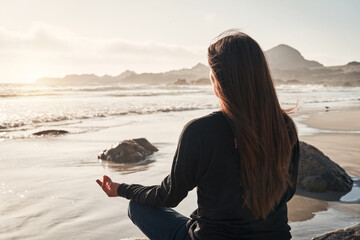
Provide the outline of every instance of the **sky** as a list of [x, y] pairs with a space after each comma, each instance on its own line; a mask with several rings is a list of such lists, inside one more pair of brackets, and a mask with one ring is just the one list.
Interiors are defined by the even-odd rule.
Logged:
[[162, 72], [175, 69], [190, 68], [199, 62], [207, 64], [206, 54], [207, 48], [214, 38], [222, 32], [231, 28], [237, 28], [254, 38], [265, 51], [279, 44], [286, 44], [299, 50], [306, 59], [318, 61], [326, 66], [343, 65], [351, 61], [360, 61], [360, 1], [354, 0], [335, 1], [331, 0], [300, 0], [296, 1], [266, 0], [199, 0], [195, 1], [155, 0], [133, 1], [111, 0], [64, 0], [60, 1], [38, 0], [0, 0], [0, 82], [18, 83], [23, 82], [32, 82], [41, 77], [62, 77], [68, 74], [94, 73], [100, 76], [105, 74], [117, 75], [128, 69], [138, 73], [147, 72]]

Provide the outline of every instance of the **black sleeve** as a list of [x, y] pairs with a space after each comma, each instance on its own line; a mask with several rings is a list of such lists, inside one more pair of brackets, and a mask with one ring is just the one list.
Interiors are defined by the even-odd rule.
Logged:
[[195, 126], [190, 122], [184, 127], [180, 137], [174, 157], [170, 174], [162, 181], [160, 185], [148, 186], [144, 186], [137, 184], [133, 184], [129, 185], [124, 183], [120, 184], [117, 190], [119, 196], [145, 204], [168, 207], [175, 207], [186, 197], [189, 191], [196, 187], [199, 179], [199, 169], [201, 154], [201, 146], [200, 137], [196, 130]]
[[289, 201], [293, 196], [295, 194], [297, 181], [298, 171], [299, 159], [300, 153], [299, 140], [297, 140], [297, 141], [293, 148], [292, 153], [291, 161], [289, 169], [289, 173], [292, 181], [293, 182], [293, 186], [290, 186], [288, 190], [288, 196], [287, 201]]

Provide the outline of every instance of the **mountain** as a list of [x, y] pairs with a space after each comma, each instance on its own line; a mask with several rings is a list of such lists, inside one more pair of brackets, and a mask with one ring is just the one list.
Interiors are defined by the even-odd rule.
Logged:
[[[279, 45], [266, 51], [265, 54], [269, 64], [272, 76], [276, 84], [317, 84], [337, 86], [360, 86], [360, 63], [355, 61], [349, 63], [341, 66], [334, 66], [326, 67], [318, 62], [305, 59], [298, 50], [284, 44]], [[67, 75], [62, 78], [41, 78], [35, 83], [46, 84], [78, 85], [95, 84], [175, 84], [179, 85], [194, 84], [210, 84], [209, 75], [210, 68], [204, 64], [198, 63], [194, 67], [158, 73], [143, 73], [139, 74], [128, 70], [116, 76], [112, 76], [108, 75], [98, 76], [94, 74], [77, 74]]]
[[360, 63], [354, 61], [342, 66], [336, 66], [326, 67], [318, 62], [305, 59], [298, 50], [284, 44], [279, 45], [266, 51], [265, 54], [269, 64], [272, 76], [276, 84], [316, 84], [338, 86], [360, 86]]
[[271, 69], [299, 69], [306, 68], [323, 67], [323, 65], [315, 61], [311, 61], [307, 60], [303, 57], [299, 51], [289, 46], [284, 44], [281, 44], [277, 46], [266, 51], [265, 50], [265, 54], [269, 63]]
[[36, 81], [37, 84], [71, 85], [99, 84], [115, 84], [122, 83], [126, 84], [130, 83], [139, 84], [159, 84], [168, 83], [170, 84], [175, 82], [179, 79], [184, 78], [190, 81], [195, 81], [202, 78], [208, 78], [209, 74], [209, 67], [203, 64], [199, 63], [193, 67], [189, 69], [185, 68], [178, 70], [174, 70], [166, 72], [160, 73], [144, 73], [138, 74], [132, 71], [128, 70], [116, 76], [105, 75], [101, 77], [94, 74], [75, 74], [67, 75], [62, 78], [41, 78]]
[[[189, 69], [185, 68], [178, 70], [174, 70], [166, 72], [160, 73], [146, 73], [131, 75], [121, 80], [122, 83], [141, 83], [154, 84], [169, 83], [173, 83], [180, 79], [185, 79], [189, 81], [194, 81], [204, 77], [208, 78], [210, 70], [208, 66], [203, 64], [199, 63], [193, 67]], [[209, 82], [210, 84], [210, 79]]]
[[101, 77], [94, 74], [74, 74], [66, 75], [65, 77], [61, 78], [48, 78], [50, 77], [41, 78], [36, 81], [37, 84], [54, 85], [82, 85], [91, 84], [89, 85], [96, 84], [113, 84], [118, 82], [125, 78], [130, 76], [136, 74], [135, 72], [128, 70], [127, 70], [122, 73], [116, 76], [105, 75]]

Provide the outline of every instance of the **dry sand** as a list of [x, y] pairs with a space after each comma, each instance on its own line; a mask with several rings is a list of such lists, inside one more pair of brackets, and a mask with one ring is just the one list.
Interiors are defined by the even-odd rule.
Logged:
[[[324, 133], [308, 136], [301, 136], [300, 140], [304, 141], [313, 145], [319, 149], [332, 160], [339, 164], [341, 166], [348, 172], [360, 178], [360, 133]], [[357, 110], [351, 110], [332, 112], [323, 112], [311, 115], [310, 117], [302, 122], [311, 127], [324, 130], [345, 131], [360, 131], [360, 110], [356, 109]]]
[[322, 111], [312, 115], [307, 119], [301, 122], [311, 127], [320, 129], [325, 130], [351, 131], [360, 131], [360, 110], [354, 109], [355, 110], [335, 111], [337, 112], [330, 111], [326, 112]]
[[332, 160], [337, 163], [342, 167], [349, 173], [354, 175], [360, 178], [360, 134], [319, 134], [312, 136], [304, 136], [300, 138], [302, 140], [315, 146], [320, 150]]

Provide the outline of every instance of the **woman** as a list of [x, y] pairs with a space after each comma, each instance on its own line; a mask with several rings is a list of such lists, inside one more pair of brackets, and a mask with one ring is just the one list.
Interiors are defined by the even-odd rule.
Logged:
[[[295, 191], [299, 154], [299, 147], [297, 133], [294, 123], [286, 113], [293, 109], [282, 110], [279, 104], [264, 54], [258, 44], [250, 37], [243, 33], [231, 30], [220, 35], [219, 39], [208, 47], [208, 60], [211, 71], [210, 78], [216, 95], [220, 100], [221, 110], [193, 120], [186, 124], [179, 139], [170, 174], [159, 185], [151, 186], [120, 184], [112, 182], [109, 177], [104, 176], [103, 182], [96, 180], [109, 197], [119, 196], [131, 199], [129, 207], [129, 218], [151, 239], [291, 239], [287, 215], [287, 201], [291, 199]], [[188, 192], [197, 186], [198, 207], [188, 219], [170, 208], [177, 206], [186, 197]]]

